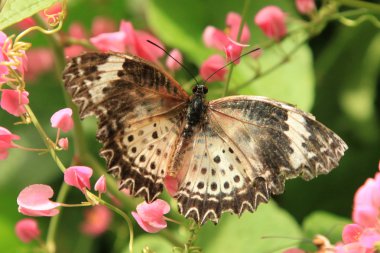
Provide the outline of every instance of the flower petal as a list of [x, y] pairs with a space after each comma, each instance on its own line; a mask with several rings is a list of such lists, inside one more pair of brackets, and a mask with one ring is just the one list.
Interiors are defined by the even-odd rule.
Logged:
[[75, 187], [81, 190], [81, 191], [85, 188], [91, 189], [90, 181], [90, 177], [91, 177], [93, 172], [91, 168], [84, 166], [72, 166], [65, 170], [64, 175], [64, 180], [67, 184]]
[[167, 226], [163, 227], [164, 226], [156, 227], [151, 225], [147, 222], [146, 222], [140, 217], [138, 213], [134, 212], [132, 212], [132, 215], [135, 219], [141, 228], [145, 231], [149, 233], [154, 233], [158, 232], [164, 228]]
[[67, 132], [71, 130], [73, 128], [74, 124], [72, 117], [72, 109], [68, 108], [64, 108], [54, 113], [51, 118], [51, 124], [53, 128], [58, 128], [62, 130], [63, 132]]
[[4, 89], [2, 90], [1, 103], [1, 108], [8, 112], [9, 113], [15, 116], [20, 116], [26, 112], [25, 105], [29, 104], [29, 100], [28, 97], [29, 93], [25, 91], [19, 92], [21, 91], [15, 90]]
[[254, 20], [255, 22], [261, 29], [266, 36], [272, 39], [278, 40], [285, 36], [287, 32], [285, 21], [286, 16], [285, 14], [279, 7], [275, 6], [267, 6], [260, 10], [256, 15]]

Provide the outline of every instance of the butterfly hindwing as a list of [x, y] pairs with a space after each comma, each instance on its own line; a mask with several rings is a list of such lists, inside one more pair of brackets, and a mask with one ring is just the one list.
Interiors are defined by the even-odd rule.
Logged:
[[257, 175], [254, 171], [250, 169], [250, 164], [245, 154], [229, 138], [215, 121], [211, 121], [201, 125], [199, 130], [194, 136], [193, 142], [187, 147], [181, 163], [177, 178], [180, 183], [177, 195], [180, 212], [187, 217], [191, 217], [198, 222], [203, 223], [210, 219], [216, 223], [223, 212], [229, 212], [240, 214], [245, 210], [254, 211], [260, 202], [267, 202], [270, 198], [267, 184], [261, 175]]
[[65, 86], [78, 106], [82, 118], [89, 115], [95, 115], [98, 119], [98, 129], [97, 138], [104, 144], [100, 154], [106, 159], [109, 171], [121, 179], [121, 187], [129, 189], [132, 195], [145, 197], [149, 201], [154, 200], [162, 190], [162, 180], [166, 173], [167, 164], [174, 150], [173, 146], [179, 136], [184, 117], [184, 112], [188, 99], [188, 95], [174, 80], [152, 65], [138, 58], [128, 55], [112, 53], [88, 53], [72, 59], [66, 68], [64, 75]]

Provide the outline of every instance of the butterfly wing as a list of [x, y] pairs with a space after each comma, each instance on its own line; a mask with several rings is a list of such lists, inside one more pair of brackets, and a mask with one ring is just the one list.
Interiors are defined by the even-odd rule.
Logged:
[[154, 200], [162, 190], [163, 186], [162, 181], [166, 173], [166, 169], [173, 152], [184, 121], [184, 115], [189, 98], [187, 94], [174, 79], [149, 63], [139, 58], [129, 55], [113, 53], [87, 53], [70, 60], [64, 72], [64, 80], [66, 88], [79, 108], [81, 118], [94, 114], [98, 120], [98, 128], [97, 137], [103, 145], [100, 153], [106, 160], [109, 171], [121, 179], [121, 188], [127, 188], [135, 196], [142, 196], [148, 201]]
[[325, 174], [338, 165], [340, 159], [347, 147], [343, 140], [330, 130], [320, 123], [311, 115], [301, 111], [290, 105], [261, 97], [249, 96], [232, 96], [209, 102], [206, 119], [195, 134], [192, 142], [186, 148], [183, 161], [177, 169], [179, 185], [177, 196], [181, 213], [188, 217], [192, 217], [198, 222], [204, 223], [207, 219], [217, 222], [222, 212], [232, 212], [240, 215], [244, 210], [254, 211], [260, 202], [267, 202], [271, 194], [281, 194], [284, 190], [285, 180], [299, 176], [307, 180], [311, 179], [320, 174]]

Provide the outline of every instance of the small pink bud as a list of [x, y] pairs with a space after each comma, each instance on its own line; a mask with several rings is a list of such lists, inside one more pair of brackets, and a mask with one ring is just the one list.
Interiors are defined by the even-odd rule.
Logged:
[[217, 72], [215, 72], [226, 64], [225, 60], [222, 56], [218, 55], [212, 55], [201, 65], [200, 72], [201, 77], [205, 80], [211, 75], [215, 73], [208, 81], [208, 82], [219, 81], [223, 81], [227, 72], [227, 69], [225, 68], [222, 69]]
[[98, 236], [103, 233], [107, 230], [111, 222], [112, 218], [112, 213], [109, 209], [102, 205], [97, 205], [93, 207], [84, 211], [84, 221], [81, 225], [80, 228], [83, 233], [92, 236]]
[[303, 14], [309, 14], [315, 10], [316, 9], [315, 2], [314, 0], [295, 0], [296, 6], [298, 11]]
[[19, 92], [21, 91], [15, 90], [4, 89], [2, 90], [1, 103], [1, 108], [8, 112], [9, 113], [15, 116], [20, 116], [26, 112], [25, 105], [29, 104], [29, 100], [28, 97], [29, 93], [25, 91]]
[[27, 243], [39, 237], [41, 233], [36, 220], [29, 218], [24, 218], [16, 223], [15, 230], [17, 236], [22, 242]]
[[256, 15], [254, 20], [256, 24], [257, 24], [267, 37], [268, 37], [275, 40], [279, 40], [284, 36], [286, 35], [287, 31], [285, 23], [286, 14], [278, 7], [276, 6], [267, 6], [260, 10]]
[[72, 166], [65, 170], [64, 175], [64, 180], [67, 184], [75, 187], [81, 190], [82, 192], [85, 188], [89, 189], [91, 188], [90, 181], [90, 176], [91, 178], [93, 172], [91, 168], [84, 166]]
[[100, 193], [105, 193], [107, 189], [106, 188], [106, 180], [104, 175], [103, 175], [100, 177], [99, 178], [95, 184], [94, 189]]
[[164, 214], [168, 213], [170, 210], [169, 204], [162, 200], [158, 199], [150, 203], [144, 202], [138, 205], [136, 209], [137, 212], [132, 212], [132, 215], [142, 229], [149, 233], [155, 233], [167, 227], [167, 224], [164, 218]]
[[54, 113], [51, 118], [51, 124], [53, 128], [58, 128], [62, 130], [63, 132], [67, 132], [71, 130], [73, 128], [74, 124], [72, 117], [72, 110], [69, 108], [64, 108], [66, 109], [62, 109]]
[[60, 138], [58, 142], [58, 144], [63, 150], [67, 150], [69, 145], [69, 143], [68, 138]]
[[3, 160], [7, 158], [8, 156], [8, 149], [15, 147], [12, 141], [12, 140], [16, 140], [20, 139], [20, 137], [11, 133], [9, 130], [3, 127], [0, 127], [0, 160]]
[[[181, 65], [175, 61], [175, 60], [170, 57], [167, 57], [166, 61], [166, 65], [169, 70], [175, 71], [181, 68]], [[174, 58], [179, 62], [182, 63], [183, 60], [181, 52], [177, 49], [173, 49], [170, 53], [170, 55]]]
[[27, 187], [23, 189], [20, 193], [17, 198], [17, 202], [19, 206], [18, 211], [24, 215], [35, 216], [54, 216], [58, 214], [60, 210], [56, 209], [62, 204], [48, 200], [53, 196], [54, 192], [50, 186], [41, 184], [35, 184]]

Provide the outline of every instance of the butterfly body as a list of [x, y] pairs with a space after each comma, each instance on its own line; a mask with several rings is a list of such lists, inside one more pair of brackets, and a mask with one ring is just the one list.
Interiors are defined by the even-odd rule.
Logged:
[[183, 136], [186, 138], [191, 137], [191, 136], [193, 132], [193, 128], [195, 127], [204, 120], [206, 110], [207, 106], [205, 100], [205, 95], [207, 92], [207, 88], [203, 85], [196, 85], [193, 90], [194, 93], [189, 102], [187, 111], [185, 129], [184, 127]]
[[298, 109], [291, 105], [263, 97], [253, 96], [232, 96], [206, 102], [207, 88], [201, 83], [194, 87], [192, 96], [188, 95], [174, 79], [151, 63], [134, 56], [115, 53], [88, 53], [72, 59], [68, 64], [64, 72], [65, 86], [78, 106], [81, 118], [94, 114], [98, 119], [98, 130], [97, 137], [103, 145], [100, 154], [105, 158], [109, 172], [121, 180], [120, 188], [128, 188], [132, 195], [144, 197], [148, 202], [155, 200], [163, 190], [164, 178], [174, 177], [178, 185], [175, 196], [178, 203], [180, 213], [200, 223], [210, 220], [217, 223], [223, 212], [231, 212], [240, 215], [246, 210], [254, 211], [260, 203], [269, 201], [271, 194], [281, 194], [284, 190], [285, 180], [297, 177], [309, 180], [321, 174], [326, 174], [337, 166], [347, 146], [341, 138], [318, 121], [313, 116]]

